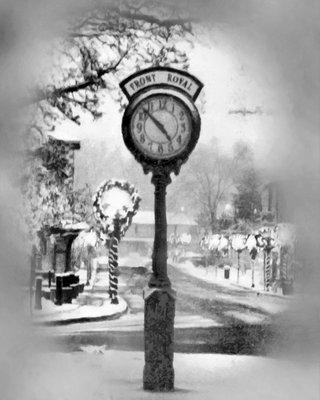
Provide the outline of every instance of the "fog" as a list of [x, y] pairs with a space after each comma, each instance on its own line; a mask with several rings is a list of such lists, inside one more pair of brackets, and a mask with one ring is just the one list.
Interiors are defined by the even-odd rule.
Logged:
[[[305, 292], [300, 304], [301, 320], [294, 314], [294, 324], [303, 324], [306, 334], [310, 333], [310, 343], [301, 344], [307, 355], [315, 353], [318, 340], [312, 334], [318, 329], [319, 317], [319, 242], [320, 238], [319, 169], [320, 152], [319, 139], [319, 74], [320, 68], [319, 45], [319, 1], [275, 0], [214, 1], [193, 1], [173, 2], [190, 13], [207, 37], [207, 44], [213, 47], [215, 38], [211, 28], [218, 26], [233, 37], [257, 60], [257, 65], [270, 62], [277, 85], [274, 89], [282, 102], [276, 113], [281, 128], [276, 136], [270, 133], [273, 151], [269, 174], [273, 178], [287, 181], [288, 206], [292, 214], [292, 220], [299, 225], [301, 248], [306, 266]], [[21, 106], [32, 90], [41, 60], [41, 42], [48, 41], [67, 30], [69, 19], [90, 6], [89, 2], [82, 1], [14, 0], [0, 1], [0, 141], [1, 165], [0, 176], [1, 232], [0, 255], [1, 262], [0, 307], [1, 328], [0, 345], [2, 392], [10, 394], [6, 386], [18, 378], [14, 373], [31, 357], [38, 345], [31, 340], [33, 333], [21, 308], [22, 298], [20, 285], [28, 279], [29, 267], [29, 246], [19, 229], [21, 220], [19, 185], [18, 180], [25, 122], [28, 118], [28, 108]]]

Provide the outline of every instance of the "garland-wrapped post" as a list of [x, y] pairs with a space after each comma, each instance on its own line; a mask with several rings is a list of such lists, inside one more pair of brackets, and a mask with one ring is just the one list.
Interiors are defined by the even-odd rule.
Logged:
[[292, 248], [288, 247], [288, 245], [283, 245], [280, 249], [281, 258], [280, 271], [280, 280], [283, 294], [285, 295], [287, 294], [291, 294], [293, 290], [294, 275], [292, 274], [294, 273], [293, 266], [293, 252]]
[[118, 269], [118, 247], [120, 240], [120, 223], [119, 219], [116, 219], [114, 225], [114, 232], [112, 236], [110, 241], [109, 258], [109, 295], [111, 299], [111, 304], [118, 304], [118, 278], [119, 274]]
[[265, 238], [264, 255], [264, 290], [265, 290], [269, 291], [271, 278], [271, 252], [274, 246], [271, 243], [272, 239], [271, 237], [267, 237]]
[[269, 291], [271, 284], [271, 252], [275, 245], [274, 230], [270, 227], [260, 227], [258, 234], [260, 244], [258, 243], [259, 247], [263, 247], [263, 257], [264, 255], [263, 264], [263, 276], [264, 290]]
[[94, 197], [93, 207], [95, 217], [100, 226], [100, 239], [106, 243], [109, 238], [109, 294], [112, 304], [118, 304], [118, 277], [119, 273], [118, 266], [118, 246], [121, 239], [131, 224], [133, 216], [135, 215], [139, 207], [140, 198], [134, 186], [125, 181], [109, 180], [101, 185]]
[[269, 291], [270, 286], [271, 268], [271, 250], [268, 248], [265, 250], [266, 254], [265, 258], [266, 262], [265, 272], [266, 280], [266, 290]]
[[286, 281], [287, 279], [287, 265], [285, 257], [285, 250], [284, 246], [281, 246], [280, 251], [280, 277], [281, 281]]

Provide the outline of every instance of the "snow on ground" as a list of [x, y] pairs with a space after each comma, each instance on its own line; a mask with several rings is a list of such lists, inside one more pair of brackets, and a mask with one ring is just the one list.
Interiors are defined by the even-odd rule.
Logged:
[[42, 310], [34, 310], [33, 313], [34, 317], [36, 318], [44, 316], [53, 316], [59, 314], [69, 313], [79, 308], [79, 304], [74, 303], [72, 304], [64, 304], [60, 306], [55, 305], [51, 300], [48, 300], [44, 298], [42, 298], [41, 302], [42, 306]]
[[224, 314], [227, 316], [235, 318], [244, 322], [248, 324], [260, 324], [266, 321], [266, 317], [259, 314], [248, 311], [235, 311], [231, 310], [233, 311], [226, 311]]
[[[206, 267], [198, 266], [197, 267], [190, 261], [186, 261], [186, 262], [175, 264], [175, 266], [184, 272], [196, 277], [200, 279], [212, 283], [216, 283], [228, 287], [236, 285], [239, 289], [242, 287], [246, 289], [249, 288], [253, 291], [260, 292], [264, 291], [263, 284], [263, 278], [262, 274], [260, 270], [255, 270], [255, 288], [251, 288], [251, 284], [252, 280], [251, 275], [251, 270], [247, 270], [245, 274], [240, 270], [239, 279], [239, 283], [237, 283], [237, 268], [230, 266], [230, 272], [229, 279], [225, 279], [224, 274], [224, 269], [214, 266], [210, 266]], [[269, 291], [268, 294], [273, 295], [280, 295], [279, 291], [276, 293]]]
[[150, 257], [143, 256], [136, 252], [132, 252], [124, 256], [120, 256], [118, 262], [119, 266], [134, 267], [144, 266], [152, 261]]
[[76, 319], [96, 318], [105, 317], [110, 317], [119, 313], [125, 312], [127, 308], [127, 304], [123, 298], [119, 297], [119, 304], [111, 304], [110, 300], [107, 296], [100, 306], [92, 305], [85, 305], [81, 306], [74, 301], [72, 304], [64, 304], [60, 306], [55, 305], [54, 303], [46, 299], [42, 299], [42, 310], [34, 310], [33, 319], [36, 322], [54, 322], [71, 320]]
[[[187, 262], [175, 264], [175, 267], [179, 269], [183, 272], [209, 283], [216, 284], [223, 287], [230, 288], [230, 292], [226, 291], [217, 291], [215, 294], [215, 298], [226, 302], [235, 303], [235, 302], [260, 309], [266, 313], [275, 314], [285, 310], [288, 307], [289, 303], [294, 301], [293, 296], [273, 296], [263, 292], [258, 296], [258, 291], [256, 292], [252, 290], [235, 284], [234, 281], [237, 273], [236, 269], [231, 267], [230, 272], [231, 279], [227, 280], [223, 278], [224, 271], [212, 266], [205, 268], [200, 266], [196, 268], [191, 261], [185, 261]], [[250, 314], [243, 312], [232, 315], [237, 319], [239, 318], [245, 322], [251, 323], [262, 322], [263, 317], [258, 314], [250, 312]], [[198, 297], [202, 296], [201, 291], [197, 292]], [[206, 295], [204, 292], [204, 299]]]
[[[144, 314], [141, 312], [133, 314], [129, 313], [124, 314], [118, 319], [107, 321], [109, 322], [102, 321], [83, 323], [85, 322], [61, 326], [39, 327], [39, 332], [48, 332], [48, 335], [69, 335], [84, 332], [105, 332], [109, 331], [126, 332], [142, 332], [144, 328]], [[174, 323], [175, 329], [189, 328], [198, 328], [221, 327], [224, 325], [212, 318], [206, 318], [201, 316], [186, 314], [176, 314]]]
[[[83, 352], [69, 353], [50, 353], [33, 355], [17, 365], [14, 359], [9, 360], [13, 365], [7, 368], [8, 382], [15, 382], [10, 387], [12, 394], [5, 399], [44, 400], [64, 399], [69, 400], [147, 400], [152, 399], [197, 400], [227, 400], [319, 400], [319, 365], [306, 361], [297, 362], [263, 357], [213, 354], [174, 354], [175, 380], [175, 391], [167, 393], [154, 393], [142, 391], [142, 378], [145, 355], [141, 352], [129, 352], [109, 350], [104, 346], [83, 346]], [[14, 374], [14, 379], [9, 380], [9, 374]]]
[[202, 254], [200, 253], [198, 253], [190, 251], [187, 251], [184, 253], [184, 257], [202, 257]]
[[[92, 282], [92, 286], [88, 287], [87, 291], [92, 291], [90, 290], [98, 289], [99, 290], [104, 289], [107, 291], [109, 287], [109, 273], [106, 269], [105, 271], [100, 271], [99, 273], [95, 274], [93, 279]], [[126, 282], [122, 279], [121, 274], [118, 278], [118, 288], [120, 288], [126, 286]]]

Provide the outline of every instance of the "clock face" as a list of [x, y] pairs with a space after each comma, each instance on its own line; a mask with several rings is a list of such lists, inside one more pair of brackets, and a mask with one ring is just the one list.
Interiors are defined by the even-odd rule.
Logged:
[[185, 150], [191, 140], [192, 126], [192, 119], [188, 107], [180, 100], [176, 97], [164, 94], [155, 94], [144, 99], [136, 106], [131, 117], [130, 130], [133, 141], [136, 147], [144, 154], [153, 159], [168, 159], [178, 155]]

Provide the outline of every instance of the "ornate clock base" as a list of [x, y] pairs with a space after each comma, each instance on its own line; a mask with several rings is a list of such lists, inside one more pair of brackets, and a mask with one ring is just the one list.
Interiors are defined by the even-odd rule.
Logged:
[[174, 380], [173, 357], [174, 351], [173, 347], [174, 337], [175, 294], [171, 288], [155, 288], [153, 289], [146, 289], [144, 293], [145, 301], [145, 363], [143, 375], [143, 386], [144, 390], [165, 392], [174, 390]]

